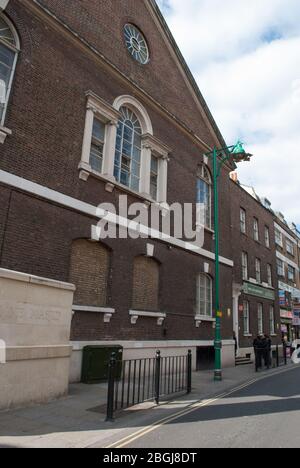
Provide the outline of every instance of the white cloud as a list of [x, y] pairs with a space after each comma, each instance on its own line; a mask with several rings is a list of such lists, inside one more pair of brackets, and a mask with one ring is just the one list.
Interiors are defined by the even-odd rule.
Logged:
[[225, 138], [230, 143], [234, 143], [237, 138], [241, 138], [247, 143], [249, 151], [254, 153], [255, 157], [250, 164], [241, 165], [239, 171], [240, 178], [243, 183], [255, 185], [258, 193], [265, 195], [271, 200], [274, 209], [282, 211], [289, 221], [294, 221], [300, 225], [299, 191], [300, 157], [300, 53], [300, 0], [206, 0], [164, 0], [164, 11], [171, 29]]

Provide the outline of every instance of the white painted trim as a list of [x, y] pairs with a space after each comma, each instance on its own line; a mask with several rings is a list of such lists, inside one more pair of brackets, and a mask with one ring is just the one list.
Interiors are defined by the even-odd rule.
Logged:
[[[166, 341], [168, 340], [154, 341], [133, 341], [115, 340], [113, 341], [72, 341], [71, 343], [74, 351], [81, 351], [84, 347], [89, 346], [109, 346], [117, 344], [125, 349], [150, 349], [154, 348], [159, 349], [175, 348], [202, 347], [214, 346], [214, 340], [174, 340]], [[230, 346], [234, 345], [234, 340], [223, 340], [222, 342], [223, 346]]]
[[138, 311], [134, 310], [130, 310], [129, 313], [130, 316], [136, 316], [136, 315], [141, 317], [160, 318], [166, 318], [168, 314], [164, 313], [156, 312]]
[[196, 315], [198, 316], [195, 316], [195, 320], [197, 321], [204, 322], [216, 322], [216, 319], [212, 317], [204, 316], [200, 315]]
[[74, 291], [76, 290], [75, 286], [72, 284], [54, 280], [46, 278], [36, 276], [16, 271], [4, 269], [0, 268], [0, 278], [8, 279], [23, 282], [44, 286]]
[[[5, 99], [6, 99], [3, 113], [2, 117], [0, 121], [0, 125], [4, 125], [5, 120], [9, 101], [11, 91], [17, 63], [19, 53], [20, 49], [20, 40], [17, 32], [13, 24], [6, 15], [2, 14], [1, 11], [1, 7], [0, 10], [0, 16], [2, 17], [9, 27], [15, 39], [16, 45], [11, 45], [7, 43], [4, 44], [15, 53], [14, 60], [9, 81], [8, 84], [7, 91]], [[3, 10], [7, 5], [7, 2], [4, 1], [3, 6], [4, 6]]]
[[131, 324], [135, 325], [140, 317], [153, 318], [157, 319], [157, 324], [158, 326], [162, 326], [167, 315], [165, 313], [155, 312], [139, 311], [131, 310], [130, 309], [129, 314], [131, 317]]
[[297, 243], [296, 239], [295, 239], [286, 231], [279, 225], [275, 222], [274, 224], [275, 228], [276, 229], [282, 233], [280, 234], [282, 234], [292, 242], [297, 245]]
[[276, 251], [276, 255], [278, 259], [279, 259], [285, 263], [291, 266], [298, 272], [299, 270], [299, 266], [294, 262], [289, 259], [282, 254], [280, 252]]
[[[48, 188], [15, 175], [2, 170], [0, 170], [0, 182], [50, 201], [99, 219], [100, 217], [100, 211], [97, 207]], [[191, 243], [180, 240], [150, 229], [145, 226], [145, 232], [148, 233], [150, 237], [175, 246], [187, 251], [212, 260], [215, 260], [215, 254], [204, 249], [200, 249]], [[132, 221], [112, 214], [111, 217], [111, 222], [121, 226], [132, 226]], [[233, 267], [234, 265], [233, 261], [221, 256], [219, 262], [226, 266]], [[105, 215], [103, 211], [102, 216]]]
[[153, 135], [153, 129], [152, 125], [151, 120], [147, 111], [143, 105], [135, 98], [129, 95], [123, 95], [115, 99], [113, 106], [117, 111], [120, 111], [121, 107], [125, 106], [131, 109], [136, 115], [140, 121], [141, 126], [143, 135], [148, 134]]
[[73, 311], [78, 312], [91, 312], [96, 313], [111, 314], [115, 314], [115, 309], [103, 307], [85, 306], [83, 306], [73, 305], [72, 308]]

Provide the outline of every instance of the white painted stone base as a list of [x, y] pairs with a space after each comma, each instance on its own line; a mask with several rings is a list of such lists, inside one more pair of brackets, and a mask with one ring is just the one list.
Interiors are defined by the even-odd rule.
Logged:
[[[161, 356], [179, 356], [186, 355], [191, 349], [193, 358], [193, 370], [196, 370], [196, 357], [197, 347], [202, 347], [213, 346], [213, 341], [152, 341], [137, 342], [127, 341], [99, 341], [97, 342], [72, 342], [73, 348], [70, 367], [70, 383], [76, 383], [80, 382], [81, 378], [83, 348], [86, 346], [111, 346], [119, 345], [123, 347], [123, 360], [150, 358], [154, 357], [157, 350], [161, 350]], [[223, 368], [235, 366], [234, 346], [234, 342], [230, 340], [226, 341], [223, 341], [222, 358]]]
[[0, 269], [0, 340], [2, 344], [2, 357], [0, 365], [0, 411], [33, 404], [44, 403], [67, 394], [68, 388], [70, 357], [72, 349], [69, 342], [74, 286], [63, 283], [8, 270]]

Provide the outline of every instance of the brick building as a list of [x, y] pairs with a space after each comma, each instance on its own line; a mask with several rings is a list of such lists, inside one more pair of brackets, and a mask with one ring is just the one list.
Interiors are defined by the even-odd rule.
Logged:
[[[86, 343], [115, 343], [124, 345], [126, 357], [152, 354], [157, 347], [169, 353], [192, 348], [194, 355], [213, 346], [215, 314], [213, 302], [214, 274], [211, 174], [210, 162], [202, 156], [215, 145], [224, 147], [224, 141], [154, 1], [88, 0], [11, 0], [0, 4], [5, 9], [0, 15], [1, 108], [0, 137], [0, 267], [76, 284], [71, 335], [74, 348], [72, 380], [79, 379], [81, 350]], [[205, 243], [200, 251], [195, 252], [189, 243], [172, 236], [166, 240], [146, 239], [107, 239], [96, 243], [90, 228], [98, 222], [97, 206], [104, 202], [117, 206], [121, 195], [128, 195], [128, 203], [141, 202], [149, 208], [155, 206], [162, 220], [174, 202], [195, 204], [200, 200], [205, 206]], [[224, 364], [233, 363], [232, 329], [232, 248], [230, 222], [230, 190], [234, 190], [228, 175], [231, 168], [224, 166], [220, 179], [221, 271], [221, 307], [224, 312], [222, 335]], [[118, 226], [121, 218], [115, 217], [113, 223]]]
[[264, 333], [271, 336], [273, 344], [281, 344], [281, 339], [277, 273], [276, 268], [274, 215], [256, 194], [253, 188], [243, 186], [235, 180], [231, 180], [231, 212], [232, 238], [234, 266], [233, 301], [233, 313], [234, 329], [238, 338], [239, 356], [244, 357], [253, 353], [253, 341], [258, 334]]
[[295, 225], [289, 225], [282, 213], [276, 213], [275, 222], [274, 220], [275, 232], [276, 255], [279, 295], [281, 323], [281, 331], [283, 336], [290, 342], [299, 337], [300, 313], [300, 286], [299, 263], [299, 236]]

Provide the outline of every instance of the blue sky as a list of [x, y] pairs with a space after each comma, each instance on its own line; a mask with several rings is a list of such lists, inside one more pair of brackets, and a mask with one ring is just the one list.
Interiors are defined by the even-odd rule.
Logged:
[[272, 203], [273, 209], [283, 212], [288, 222], [295, 222], [300, 226], [300, 56], [300, 0], [158, 0], [159, 5], [186, 60], [189, 65], [227, 143], [232, 145], [239, 137], [245, 142], [248, 150], [255, 155], [252, 161], [239, 166], [239, 178], [242, 183], [254, 185], [259, 195], [267, 197]]

